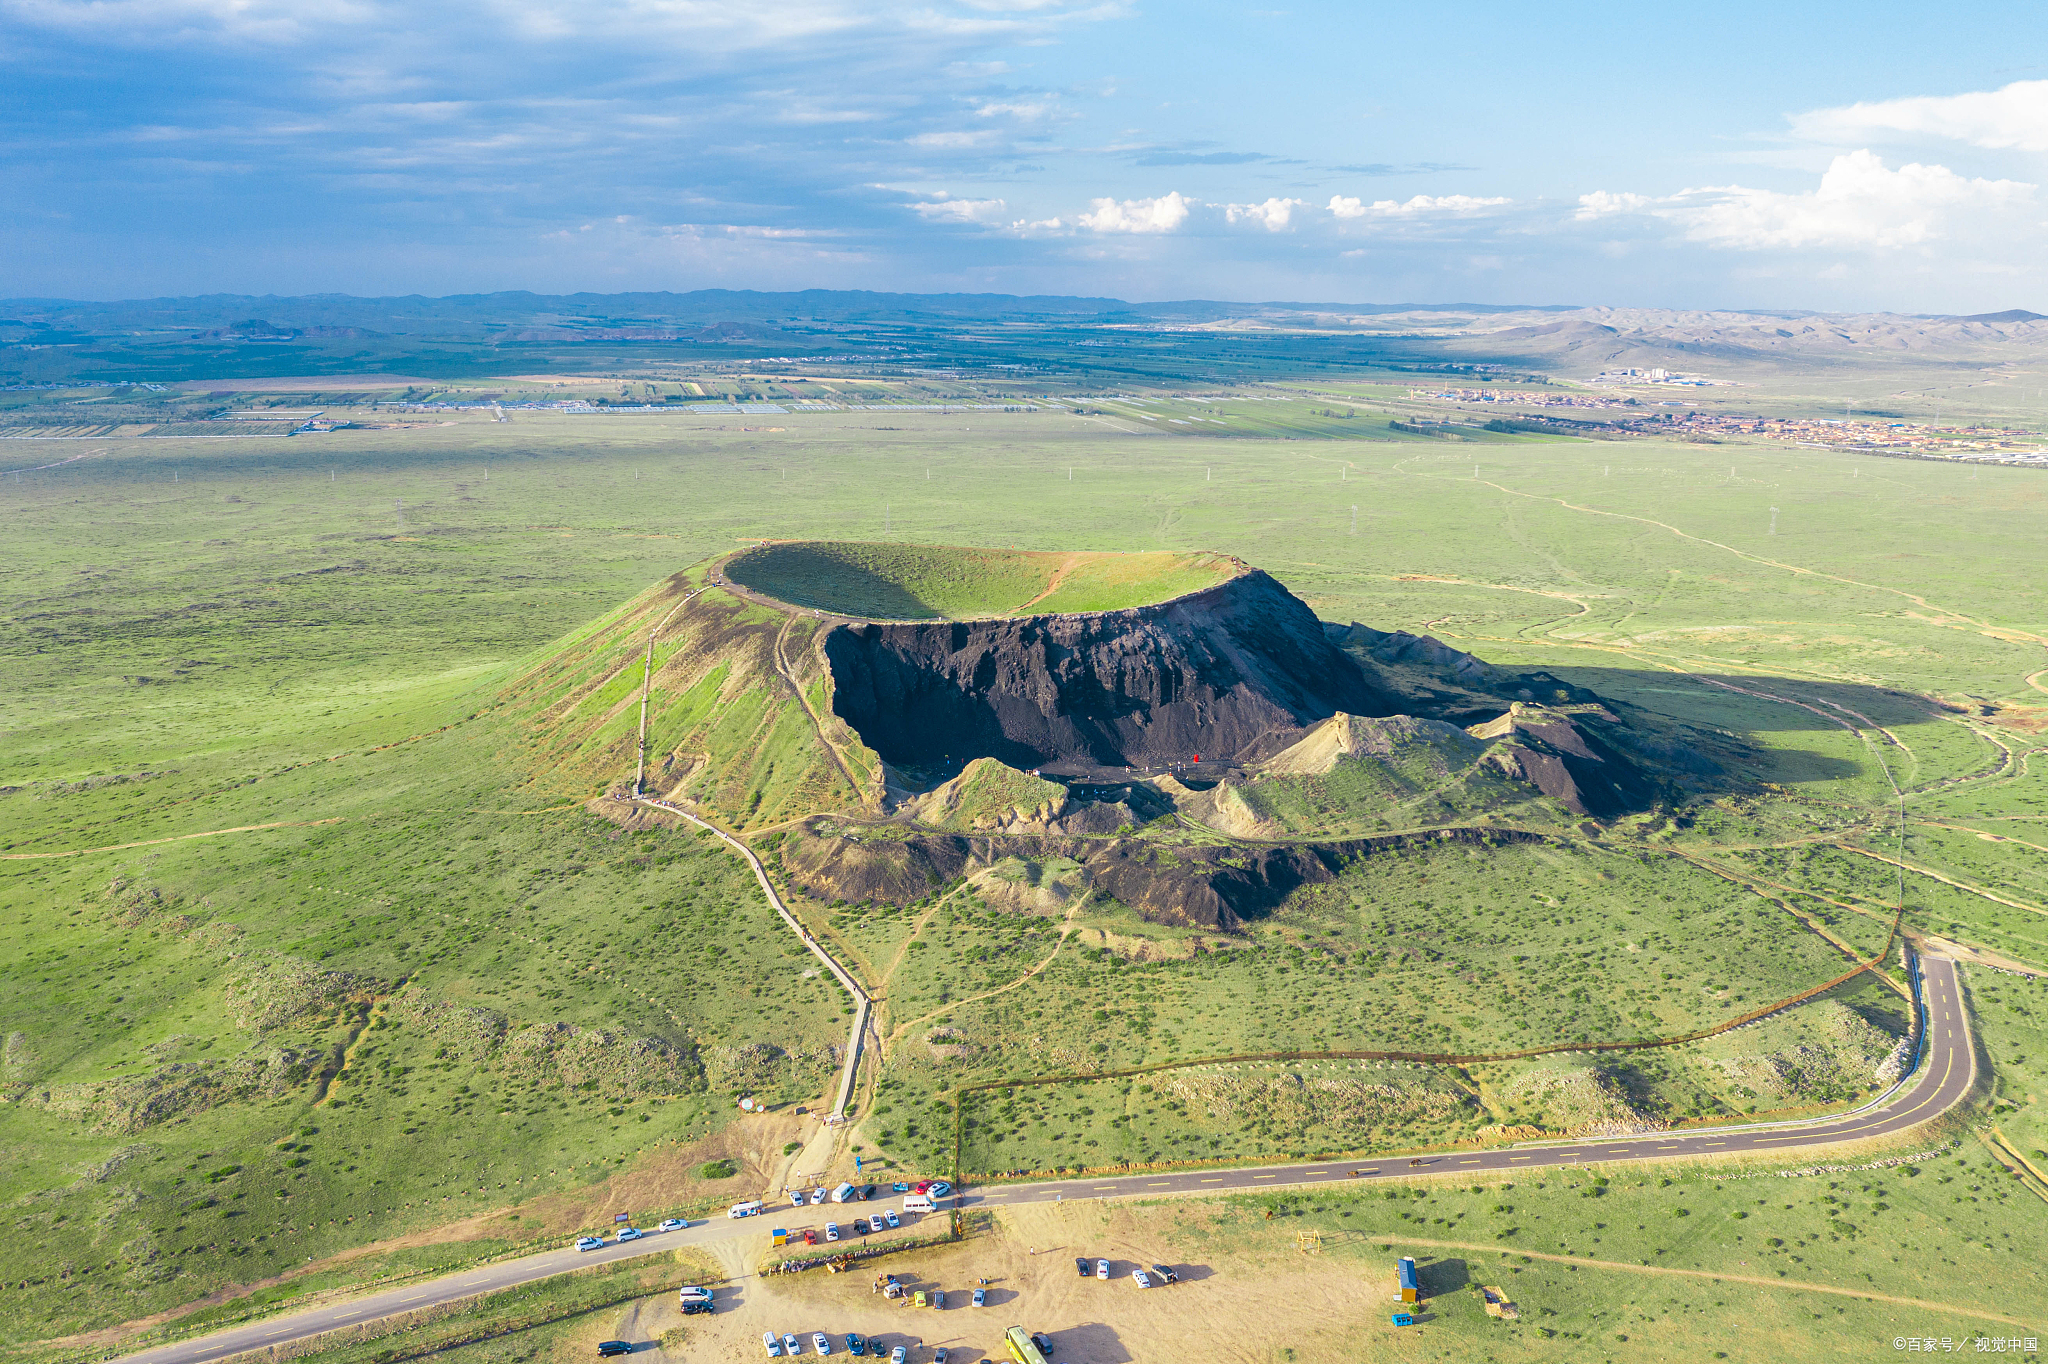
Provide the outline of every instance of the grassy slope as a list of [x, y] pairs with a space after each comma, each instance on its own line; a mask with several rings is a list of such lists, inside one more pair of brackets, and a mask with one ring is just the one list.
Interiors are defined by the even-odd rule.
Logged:
[[[681, 448], [667, 430], [534, 421], [284, 442], [147, 443], [14, 483], [5, 543], [14, 572], [0, 625], [15, 684], [0, 701], [10, 739], [0, 841], [13, 850], [87, 847], [282, 819], [351, 818], [319, 830], [232, 836], [65, 862], [0, 863], [0, 912], [18, 927], [0, 1019], [53, 1084], [112, 1078], [112, 1063], [178, 1031], [249, 1037], [183, 1000], [202, 998], [189, 942], [116, 926], [102, 891], [117, 872], [213, 907], [273, 950], [386, 981], [429, 949], [422, 978], [519, 1017], [626, 1022], [650, 1035], [668, 1025], [638, 996], [591, 977], [542, 985], [538, 973], [573, 969], [427, 933], [419, 905], [513, 907], [589, 937], [584, 956], [656, 962], [676, 932], [591, 876], [598, 863], [583, 833], [523, 831], [497, 855], [509, 878], [488, 893], [458, 851], [504, 827], [581, 817], [482, 814], [542, 807], [489, 774], [517, 740], [482, 727], [341, 763], [324, 760], [433, 732], [482, 708], [517, 658], [742, 535], [879, 536], [885, 495], [900, 533], [934, 541], [1221, 548], [1276, 572], [1328, 617], [1429, 631], [1502, 664], [1549, 667], [1605, 694], [1750, 736], [1780, 789], [1719, 803], [1690, 828], [1634, 827], [1644, 847], [1753, 859], [1775, 879], [1832, 895], [1879, 894], [1890, 869], [1839, 853], [1817, 862], [1798, 852], [1857, 830], [1889, 792], [1864, 740], [1788, 702], [1822, 696], [1877, 719], [1905, 746], [1916, 865], [2033, 905], [2025, 846], [1936, 834], [1931, 819], [2022, 837], [2037, 778], [1997, 768], [1972, 729], [2028, 750], [2037, 733], [1888, 700], [1884, 686], [2006, 704], [2040, 699], [2021, 680], [2039, 666], [2037, 597], [2003, 566], [2025, 558], [2044, 491], [2033, 474], [1741, 449], [1524, 443], [1475, 481], [1468, 460], [1433, 446], [1343, 446], [1354, 488], [1339, 486], [1336, 452], [1307, 445], [1111, 440], [1065, 416], [975, 417], [971, 437], [941, 418], [889, 433], [849, 414], [786, 436], [711, 432]], [[297, 1119], [304, 1089], [142, 1136], [164, 1154], [73, 1188], [138, 1138], [12, 1104], [0, 1113], [14, 1207], [43, 1220], [4, 1257], [13, 1280], [68, 1260], [95, 1271], [60, 1296], [24, 1295], [12, 1322], [24, 1336], [119, 1315], [252, 1273], [280, 1246], [180, 1221], [177, 1186], [230, 1163], [269, 1173], [276, 1139], [353, 1116]], [[2041, 961], [2041, 916], [1915, 875], [1911, 900], [1940, 929]], [[299, 1168], [320, 1199], [368, 1212], [392, 1127], [365, 1123]], [[459, 1154], [456, 1083], [493, 1108], [525, 1089], [414, 1067], [415, 1146]], [[1205, 979], [1092, 962], [1050, 994], [1108, 989], [1124, 1016], [1192, 995]], [[838, 1004], [823, 995], [761, 1016], [830, 1040]], [[349, 924], [322, 884], [407, 909], [407, 919]], [[185, 1251], [131, 1281], [121, 1247], [142, 1238]], [[706, 862], [703, 887], [653, 874], [694, 904], [744, 892]], [[1233, 1036], [1314, 1034], [1313, 1020], [1266, 1012]], [[339, 1247], [393, 1224], [361, 1218], [318, 1233]], [[929, 998], [968, 980], [963, 960], [915, 988]], [[1626, 1003], [1589, 962], [1589, 1008]], [[707, 1031], [742, 1003], [695, 995]], [[746, 986], [783, 975], [766, 936], [756, 965]], [[1726, 679], [1785, 701], [1732, 694], [1698, 678]], [[775, 489], [771, 470], [787, 465], [802, 495]], [[1778, 536], [1764, 535], [1766, 501], [1782, 510]], [[1279, 957], [1256, 971], [1273, 1001]], [[1824, 568], [1833, 578], [1794, 574], [1768, 561]], [[294, 859], [321, 849], [301, 885]]]
[[648, 712], [648, 788], [707, 807], [738, 829], [821, 811], [860, 806], [876, 764], [845, 725], [831, 721], [821, 693], [812, 700], [849, 768], [835, 762], [795, 687], [824, 687], [825, 673], [810, 646], [815, 625], [704, 586], [701, 566], [672, 576], [591, 630], [576, 632], [546, 652], [511, 683], [504, 700], [528, 735], [529, 757], [546, 775], [542, 784], [577, 795], [592, 795], [633, 773], [649, 632], [659, 628]]

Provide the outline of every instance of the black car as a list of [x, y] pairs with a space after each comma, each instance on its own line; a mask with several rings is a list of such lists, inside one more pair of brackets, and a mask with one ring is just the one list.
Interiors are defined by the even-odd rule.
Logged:
[[1056, 1349], [1048, 1336], [1039, 1332], [1035, 1332], [1031, 1334], [1032, 1342], [1042, 1355], [1049, 1359], [1053, 1357]]
[[867, 1353], [868, 1341], [858, 1333], [848, 1332], [845, 1337], [847, 1350], [852, 1356], [863, 1356]]
[[862, 1189], [860, 1194], [861, 1200], [872, 1200], [876, 1192], [877, 1185], [871, 1184], [867, 1184]]
[[619, 1340], [611, 1340], [598, 1343], [598, 1352], [601, 1358], [632, 1353], [634, 1348], [630, 1342]]
[[1176, 1272], [1168, 1266], [1155, 1264], [1149, 1268], [1162, 1284], [1173, 1284], [1179, 1282], [1179, 1278]]
[[869, 1234], [869, 1224], [865, 1218], [855, 1218], [852, 1223], [852, 1229], [855, 1234], [862, 1236]]
[[1094, 1277], [1094, 1268], [1092, 1263], [1089, 1259], [1082, 1257], [1076, 1257], [1075, 1262], [1079, 1276], [1085, 1279]]
[[705, 1314], [713, 1312], [714, 1308], [710, 1301], [692, 1301], [681, 1303], [681, 1314], [686, 1315]]

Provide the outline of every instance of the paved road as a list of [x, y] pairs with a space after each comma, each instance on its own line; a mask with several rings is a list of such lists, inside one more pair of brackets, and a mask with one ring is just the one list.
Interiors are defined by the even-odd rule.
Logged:
[[[997, 1207], [1057, 1200], [1214, 1193], [1404, 1177], [1415, 1173], [1473, 1175], [1561, 1165], [1772, 1151], [1864, 1140], [1906, 1130], [1959, 1103], [1975, 1083], [1975, 1061], [1955, 963], [1941, 958], [1921, 958], [1927, 1026], [1923, 1060], [1907, 1083], [1875, 1105], [1827, 1120], [1424, 1156], [1414, 1163], [1407, 1158], [1337, 1161], [1235, 1170], [1085, 1179], [1004, 1186], [961, 1194], [960, 1205]], [[746, 1237], [765, 1238], [769, 1226], [806, 1226], [806, 1212], [772, 1206], [765, 1217], [737, 1220], [720, 1217], [677, 1231], [593, 1252], [552, 1251], [262, 1321], [129, 1356], [123, 1364], [207, 1364], [241, 1352], [276, 1345], [344, 1327], [547, 1278], [575, 1269], [696, 1244]]]
[[1936, 1116], [1962, 1099], [1975, 1082], [1975, 1058], [1961, 999], [1956, 964], [1945, 959], [1920, 959], [1928, 1027], [1924, 1059], [1906, 1084], [1877, 1104], [1830, 1120], [1696, 1131], [1381, 1160], [1343, 1160], [1277, 1167], [1084, 1179], [1003, 1187], [962, 1195], [964, 1205], [1008, 1206], [1061, 1199], [1105, 1198], [1182, 1193], [1218, 1193], [1296, 1185], [1406, 1177], [1415, 1174], [1492, 1174], [1548, 1166], [1760, 1152], [1863, 1140], [1903, 1131]]

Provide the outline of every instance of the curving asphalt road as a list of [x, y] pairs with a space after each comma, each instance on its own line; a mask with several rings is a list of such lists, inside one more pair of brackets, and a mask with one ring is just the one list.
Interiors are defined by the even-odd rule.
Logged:
[[[1861, 1110], [1822, 1120], [1748, 1126], [1381, 1160], [1345, 1160], [1244, 1169], [1080, 1179], [992, 1187], [960, 1194], [957, 1205], [1001, 1207], [1033, 1202], [1231, 1192], [1435, 1174], [1477, 1175], [1551, 1166], [1779, 1151], [1864, 1140], [1906, 1131], [1960, 1103], [1976, 1082], [1975, 1054], [1954, 961], [1921, 957], [1926, 1041], [1919, 1066], [1896, 1090]], [[705, 1242], [761, 1236], [773, 1225], [802, 1225], [806, 1214], [772, 1207], [762, 1219], [717, 1219], [592, 1252], [551, 1251], [342, 1302], [308, 1309], [126, 1356], [122, 1364], [208, 1364], [242, 1352], [276, 1346], [337, 1329], [553, 1277], [573, 1270]]]
[[1489, 1174], [1549, 1166], [1765, 1152], [1865, 1140], [1907, 1130], [1955, 1106], [1976, 1083], [1975, 1055], [1961, 998], [1959, 976], [1953, 960], [1920, 958], [1927, 1026], [1923, 1060], [1906, 1082], [1870, 1106], [1826, 1120], [1714, 1128], [1592, 1141], [1555, 1143], [1407, 1158], [1326, 1161], [1286, 1166], [1088, 1179], [998, 1187], [962, 1196], [963, 1205], [985, 1204], [996, 1207], [1055, 1200], [1227, 1192], [1430, 1174]]

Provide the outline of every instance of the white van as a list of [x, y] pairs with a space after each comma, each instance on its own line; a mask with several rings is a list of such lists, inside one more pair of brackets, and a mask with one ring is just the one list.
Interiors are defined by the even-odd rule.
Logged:
[[931, 1213], [934, 1209], [934, 1203], [930, 1196], [912, 1193], [905, 1196], [903, 1202], [903, 1209], [905, 1213]]
[[834, 1202], [842, 1204], [854, 1199], [856, 1194], [856, 1187], [850, 1183], [843, 1183], [833, 1191], [832, 1198]]
[[734, 1219], [760, 1215], [764, 1210], [764, 1204], [759, 1201], [751, 1201], [733, 1205], [728, 1212], [728, 1217]]

